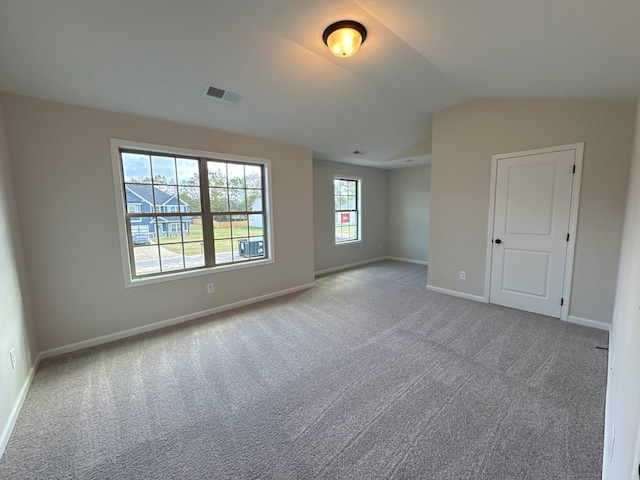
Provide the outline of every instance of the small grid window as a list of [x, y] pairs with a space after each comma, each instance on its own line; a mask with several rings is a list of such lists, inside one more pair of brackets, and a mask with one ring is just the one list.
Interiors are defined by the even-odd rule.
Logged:
[[266, 169], [264, 164], [175, 155], [119, 148], [122, 191], [132, 280], [172, 273], [230, 265], [268, 258], [265, 198]]
[[357, 241], [361, 241], [361, 222], [360, 199], [361, 181], [358, 179], [342, 178], [335, 177], [334, 180], [334, 194], [335, 216], [334, 228], [335, 234], [335, 243], [339, 244]]

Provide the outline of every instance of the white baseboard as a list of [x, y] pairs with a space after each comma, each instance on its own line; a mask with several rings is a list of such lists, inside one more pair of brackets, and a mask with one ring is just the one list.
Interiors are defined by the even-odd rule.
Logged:
[[44, 351], [39, 354], [42, 359], [87, 348], [159, 329], [228, 310], [267, 300], [288, 294], [314, 287], [316, 283], [310, 283], [249, 299], [181, 316], [130, 329], [59, 347]]
[[40, 362], [43, 359], [106, 343], [173, 325], [239, 307], [267, 300], [314, 287], [316, 283], [309, 283], [295, 287], [214, 308], [175, 318], [169, 319], [107, 335], [40, 352], [37, 356], [33, 366], [24, 382], [7, 422], [0, 435], [0, 459], [8, 444], [16, 422]]
[[363, 261], [358, 262], [339, 266], [326, 269], [315, 272], [315, 276], [334, 272], [348, 269], [364, 265], [366, 264], [378, 262], [386, 259], [388, 257], [378, 257], [376, 258], [370, 259]]
[[611, 324], [607, 323], [579, 317], [575, 316], [569, 315], [567, 321], [571, 323], [603, 330], [607, 331], [611, 331]]
[[429, 285], [427, 285], [426, 288], [428, 290], [453, 296], [466, 299], [480, 302], [487, 303], [487, 302], [483, 296], [481, 296], [455, 291]]
[[[0, 459], [5, 451], [39, 364], [42, 359], [102, 344], [169, 326], [258, 302], [266, 300], [314, 287], [315, 283], [307, 284], [218, 307], [154, 323], [76, 343], [44, 351], [38, 354], [28, 376], [25, 380], [7, 422], [0, 435]], [[345, 269], [386, 259], [427, 265], [427, 262], [415, 261], [393, 257], [384, 257], [316, 272], [316, 275]], [[610, 331], [611, 325], [606, 323], [570, 315], [567, 322], [598, 329]], [[484, 297], [427, 285], [428, 290], [470, 300], [486, 303]]]
[[416, 264], [428, 266], [428, 261], [417, 260], [413, 259], [404, 258], [389, 256], [384, 257], [388, 260], [398, 261], [407, 263], [411, 263]]
[[401, 262], [418, 264], [428, 266], [428, 261], [417, 260], [397, 257], [389, 256], [385, 256], [383, 257], [378, 257], [360, 262], [352, 263], [318, 271], [314, 272], [316, 276], [348, 269], [353, 268], [367, 264], [387, 260], [399, 261]]
[[[571, 323], [603, 330], [607, 331], [611, 331], [611, 325], [607, 323], [569, 315], [567, 321]], [[427, 285], [427, 290], [446, 294], [466, 299], [487, 303], [484, 297], [446, 289]]]
[[30, 387], [41, 358], [41, 354], [38, 354], [28, 376], [25, 380], [13, 407], [7, 422], [4, 427], [0, 436], [0, 459], [1, 459], [9, 442], [12, 433]]

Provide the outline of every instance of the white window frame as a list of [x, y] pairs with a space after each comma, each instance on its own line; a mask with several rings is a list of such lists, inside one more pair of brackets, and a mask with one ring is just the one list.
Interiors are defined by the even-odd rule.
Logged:
[[[362, 177], [357, 177], [345, 175], [334, 174], [332, 185], [333, 220], [332, 222], [334, 245], [336, 247], [347, 245], [351, 245], [359, 243], [362, 243], [362, 204], [363, 206], [362, 197]], [[338, 242], [335, 238], [335, 180], [340, 180], [357, 181], [357, 190], [356, 197], [357, 209], [356, 209], [358, 221], [357, 238], [353, 240], [349, 240]]]
[[[273, 224], [271, 184], [271, 163], [269, 159], [181, 148], [112, 138], [110, 143], [116, 212], [124, 282], [126, 288], [160, 283], [242, 269], [253, 268], [275, 263], [274, 233]], [[263, 208], [266, 213], [266, 234], [267, 246], [264, 259], [220, 265], [192, 270], [169, 272], [159, 275], [140, 278], [134, 278], [131, 268], [131, 261], [125, 214], [127, 210], [123, 187], [124, 179], [120, 157], [120, 149], [144, 150], [153, 153], [163, 153], [176, 156], [183, 155], [191, 157], [196, 157], [235, 162], [259, 164], [264, 167], [264, 191]]]

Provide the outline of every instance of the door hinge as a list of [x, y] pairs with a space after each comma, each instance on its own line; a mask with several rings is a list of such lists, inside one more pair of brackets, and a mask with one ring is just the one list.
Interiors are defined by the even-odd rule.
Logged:
[[576, 166], [574, 163], [573, 168], [573, 174], [575, 174], [576, 170]]
[[567, 237], [567, 243], [570, 239], [570, 235], [568, 232]]
[[564, 302], [564, 298], [561, 298], [561, 302], [560, 305], [563, 306]]

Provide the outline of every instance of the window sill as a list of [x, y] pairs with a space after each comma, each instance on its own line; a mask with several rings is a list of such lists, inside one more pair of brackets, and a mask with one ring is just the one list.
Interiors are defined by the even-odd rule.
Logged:
[[125, 288], [130, 288], [186, 279], [196, 277], [208, 275], [214, 275], [230, 271], [257, 267], [275, 263], [274, 259], [265, 259], [261, 260], [257, 260], [244, 263], [239, 263], [187, 271], [177, 272], [137, 279], [125, 278]]
[[357, 244], [362, 243], [362, 240], [360, 239], [357, 240], [347, 241], [336, 243], [334, 243], [334, 247], [338, 247], [340, 246]]

